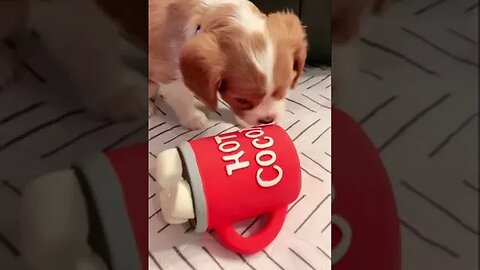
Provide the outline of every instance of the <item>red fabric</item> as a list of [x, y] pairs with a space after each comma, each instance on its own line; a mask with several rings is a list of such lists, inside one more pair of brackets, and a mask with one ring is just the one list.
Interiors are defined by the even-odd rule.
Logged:
[[148, 187], [147, 183], [148, 177], [148, 144], [142, 144], [123, 148], [111, 150], [106, 153], [115, 171], [118, 176], [122, 186], [123, 194], [135, 239], [140, 258], [142, 265], [142, 269], [147, 270], [148, 266], [146, 262], [148, 255], [148, 218], [148, 210], [146, 206], [148, 205]]
[[[218, 143], [214, 137], [202, 138], [190, 142], [195, 156], [202, 181], [207, 205], [207, 221], [209, 229], [216, 229], [227, 226], [231, 227], [236, 222], [261, 215], [275, 213], [272, 217], [277, 217], [288, 205], [296, 199], [299, 194], [301, 186], [301, 174], [298, 156], [292, 141], [286, 132], [280, 127], [276, 125], [263, 126], [260, 130], [247, 130], [219, 135], [222, 141]], [[244, 155], [239, 158], [240, 162], [249, 161], [248, 167], [233, 170], [230, 177], [227, 173], [227, 164], [231, 164], [235, 161], [224, 161], [225, 156], [235, 155], [244, 150]], [[275, 179], [279, 174], [274, 165], [279, 166], [283, 172], [283, 176], [276, 185], [269, 187], [261, 187], [256, 178], [258, 170], [264, 168], [261, 177], [266, 180]], [[242, 243], [248, 246], [238, 247], [235, 251], [245, 253], [250, 253], [265, 247], [265, 238], [259, 236], [257, 243]], [[256, 156], [263, 151], [273, 151], [277, 157], [272, 164], [262, 167], [256, 160]], [[265, 226], [272, 226], [263, 232], [273, 235], [272, 231], [279, 229], [284, 222], [277, 222], [280, 218], [276, 218]], [[269, 137], [273, 139], [274, 144], [261, 150], [253, 146], [254, 139], [247, 136], [254, 137], [258, 136], [257, 142], [262, 145], [270, 141]], [[272, 155], [266, 155], [259, 159], [264, 162], [270, 159]], [[235, 241], [227, 235], [233, 235], [225, 232], [226, 241]], [[269, 238], [271, 242], [278, 232]], [[232, 243], [226, 247], [233, 248]], [[219, 150], [224, 149], [228, 154]], [[272, 180], [265, 183], [272, 184]]]
[[[332, 205], [332, 213], [343, 217], [349, 224], [352, 230], [352, 240], [350, 248], [345, 255], [333, 268], [337, 270], [365, 269], [374, 270], [400, 270], [400, 253], [399, 224], [395, 202], [388, 177], [375, 147], [359, 125], [346, 114], [338, 110], [332, 109], [332, 130], [333, 134], [332, 147], [332, 179], [336, 195]], [[334, 248], [341, 238], [336, 226], [333, 226], [332, 244]]]

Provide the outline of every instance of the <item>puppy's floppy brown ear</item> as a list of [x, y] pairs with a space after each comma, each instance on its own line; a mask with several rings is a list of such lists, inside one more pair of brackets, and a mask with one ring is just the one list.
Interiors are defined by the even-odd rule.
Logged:
[[201, 33], [190, 39], [185, 43], [182, 49], [180, 59], [180, 69], [181, 69], [184, 82], [188, 88], [210, 108], [210, 109], [215, 110], [217, 106], [217, 93], [222, 81], [222, 73], [224, 68], [225, 62], [224, 54], [221, 51], [214, 35], [209, 33]]
[[280, 45], [286, 44], [292, 51], [293, 57], [293, 62], [292, 67], [294, 74], [295, 74], [290, 87], [294, 88], [303, 71], [307, 55], [307, 43], [305, 31], [298, 16], [291, 12], [276, 12], [268, 15], [268, 19], [267, 20], [270, 32]]

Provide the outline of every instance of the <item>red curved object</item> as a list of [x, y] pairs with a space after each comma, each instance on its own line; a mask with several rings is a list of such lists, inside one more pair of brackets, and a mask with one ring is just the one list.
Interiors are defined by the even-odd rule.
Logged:
[[277, 236], [281, 229], [287, 214], [287, 207], [275, 211], [269, 215], [268, 220], [264, 227], [259, 231], [247, 237], [242, 236], [234, 229], [233, 224], [225, 227], [217, 228], [216, 233], [221, 242], [232, 251], [243, 254], [251, 254], [263, 249], [269, 245]]

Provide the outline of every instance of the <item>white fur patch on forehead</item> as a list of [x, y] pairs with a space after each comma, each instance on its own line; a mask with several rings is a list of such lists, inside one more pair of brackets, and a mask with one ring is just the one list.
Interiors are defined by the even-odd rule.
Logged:
[[266, 78], [266, 83], [265, 87], [267, 92], [267, 97], [270, 96], [274, 89], [274, 80], [273, 82], [274, 72], [275, 50], [272, 41], [267, 34], [265, 34], [266, 46], [264, 50], [258, 51], [250, 51], [250, 57], [257, 68], [261, 73], [263, 73]]

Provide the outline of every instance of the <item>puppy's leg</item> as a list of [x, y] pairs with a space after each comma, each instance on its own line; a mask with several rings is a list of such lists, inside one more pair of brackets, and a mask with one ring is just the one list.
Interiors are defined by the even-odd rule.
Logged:
[[171, 107], [173, 109], [181, 124], [185, 127], [192, 130], [202, 129], [207, 126], [208, 120], [205, 114], [197, 108], [195, 107], [193, 94], [181, 80], [175, 80], [168, 84], [161, 84], [161, 92], [164, 97], [166, 101]]
[[147, 116], [146, 90], [147, 84], [147, 79], [127, 66], [122, 59], [119, 32], [115, 24], [99, 9], [94, 0], [77, 1], [73, 0], [64, 0], [60, 1], [34, 1], [31, 17], [32, 26], [38, 31], [49, 52], [63, 64], [87, 108], [102, 115], [115, 120], [128, 120], [142, 118]]

